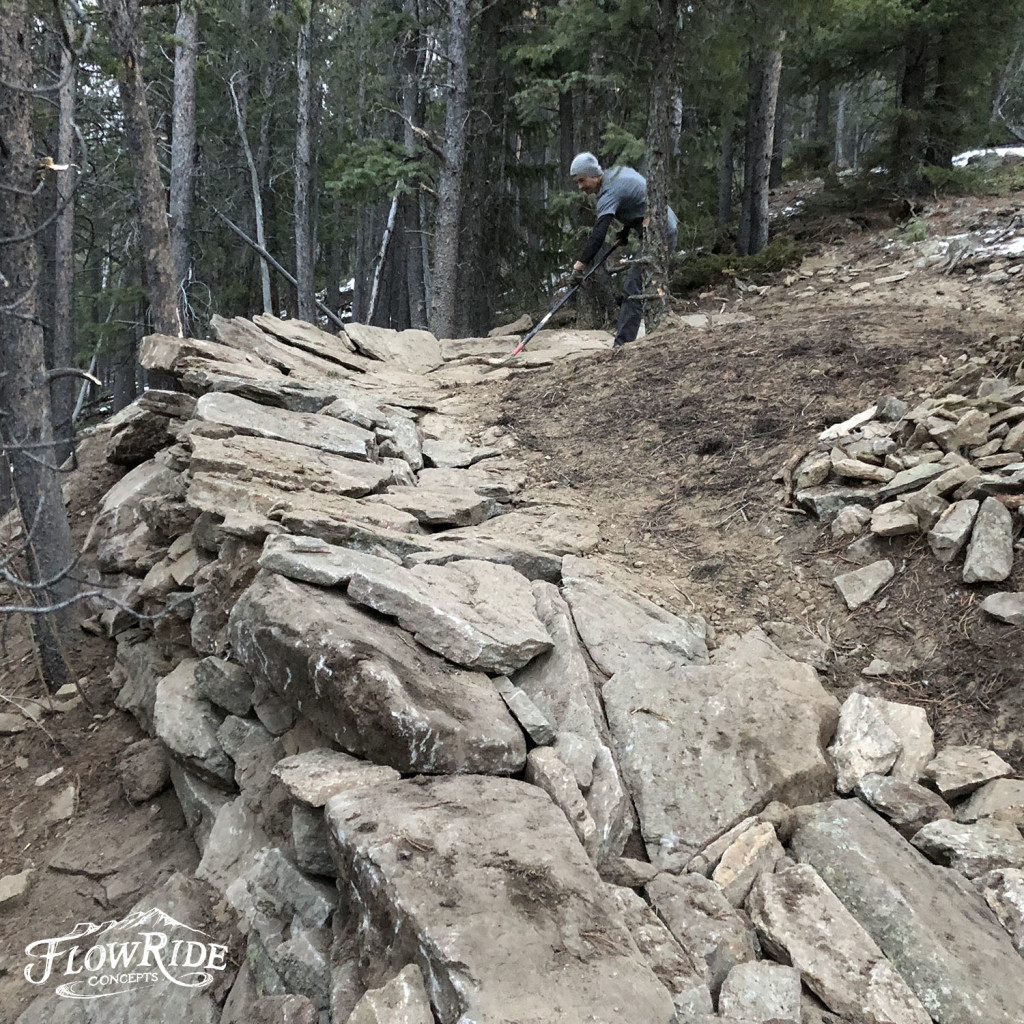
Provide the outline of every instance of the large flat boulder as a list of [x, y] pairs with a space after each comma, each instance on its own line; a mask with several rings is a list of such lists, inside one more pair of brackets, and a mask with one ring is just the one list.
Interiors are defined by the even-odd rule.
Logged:
[[394, 618], [424, 646], [460, 665], [496, 674], [510, 674], [551, 647], [551, 639], [536, 615], [529, 581], [508, 566], [468, 559], [440, 566], [422, 565], [409, 570], [396, 566], [357, 570], [348, 582], [348, 595], [355, 601]]
[[805, 984], [830, 1008], [855, 1024], [930, 1024], [929, 1014], [870, 936], [811, 867], [803, 863], [776, 874], [765, 874], [755, 883], [747, 907], [764, 947], [776, 958], [791, 964], [799, 970]]
[[235, 364], [247, 373], [255, 372], [257, 376], [280, 377], [280, 372], [271, 367], [252, 351], [240, 350], [235, 346], [213, 341], [176, 337], [160, 334], [153, 334], [143, 338], [139, 355], [140, 363], [144, 368], [179, 375], [188, 364], [201, 360], [228, 366]]
[[650, 861], [663, 870], [678, 870], [713, 839], [775, 799], [794, 806], [828, 797], [836, 778], [823, 750], [837, 723], [838, 703], [822, 687], [811, 665], [773, 659], [751, 664], [696, 666], [678, 664], [668, 669], [638, 664], [621, 668], [605, 684], [602, 692], [614, 746], [635, 802]]
[[410, 514], [423, 526], [431, 529], [468, 526], [483, 522], [493, 515], [495, 508], [493, 500], [482, 496], [470, 489], [454, 487], [426, 486], [398, 487], [373, 497], [371, 502], [385, 504]]
[[608, 675], [637, 665], [666, 670], [679, 665], [708, 663], [706, 622], [699, 616], [677, 616], [637, 595], [629, 594], [597, 578], [587, 560], [568, 556], [563, 561], [563, 595], [572, 612], [574, 623], [591, 657], [600, 670]]
[[214, 314], [210, 322], [210, 332], [218, 342], [240, 351], [254, 353], [263, 361], [290, 376], [297, 376], [311, 381], [352, 376], [353, 370], [341, 365], [338, 361], [323, 358], [281, 341], [276, 337], [263, 331], [252, 322], [242, 317], [235, 317], [229, 320]]
[[556, 555], [582, 554], [595, 549], [599, 541], [599, 531], [595, 521], [581, 513], [565, 509], [511, 512], [495, 517], [484, 524], [450, 531], [450, 539], [516, 543], [532, 546]]
[[811, 865], [875, 941], [928, 1010], [936, 1024], [1019, 1024], [1024, 1000], [1024, 978], [1020, 958], [1007, 935], [988, 910], [980, 894], [959, 873], [933, 865], [859, 800], [843, 800], [817, 806], [805, 813], [792, 838], [791, 851], [798, 860]]
[[356, 350], [344, 330], [339, 334], [331, 334], [308, 322], [300, 319], [284, 320], [270, 314], [259, 314], [252, 317], [254, 325], [290, 344], [321, 357], [341, 362], [345, 365], [344, 359]]
[[417, 565], [442, 565], [467, 559], [492, 562], [510, 566], [529, 580], [561, 581], [561, 557], [531, 545], [509, 542], [470, 539], [450, 536], [457, 531], [450, 530], [430, 535], [428, 547], [408, 554], [403, 560], [406, 567], [411, 568]]
[[261, 572], [231, 612], [230, 629], [235, 659], [260, 683], [267, 685], [349, 753], [406, 772], [441, 773], [453, 772], [514, 773], [524, 766], [526, 750], [523, 735], [487, 676], [460, 670], [419, 647], [408, 635], [359, 610], [341, 595]]
[[323, 587], [344, 586], [355, 572], [363, 568], [378, 568], [393, 564], [382, 558], [351, 548], [332, 545], [318, 538], [282, 534], [268, 537], [259, 560], [261, 568], [293, 579]]
[[595, 849], [598, 861], [620, 854], [634, 823], [629, 797], [611, 751], [609, 735], [595, 678], [588, 664], [568, 607], [554, 585], [536, 581], [532, 588], [538, 614], [553, 642], [552, 649], [536, 658], [514, 675], [513, 680], [532, 700], [556, 729], [560, 755], [573, 771], [580, 789], [585, 791], [588, 809], [596, 825]]
[[422, 969], [437, 1020], [481, 1024], [561, 1024], [570, 1020], [595, 1024], [667, 1024], [674, 1016], [673, 998], [644, 961], [620, 917], [600, 894], [601, 883], [563, 814], [540, 789], [514, 780], [470, 776], [432, 780], [411, 780], [335, 796], [326, 807], [341, 881], [362, 921], [361, 954], [385, 980], [410, 961]]
[[219, 393], [203, 395], [197, 403], [196, 418], [202, 421], [227, 427], [237, 434], [287, 441], [352, 459], [373, 460], [376, 453], [374, 433], [335, 417], [270, 408], [234, 395]]
[[466, 468], [445, 469], [433, 468], [425, 468], [418, 474], [421, 486], [430, 486], [434, 485], [468, 487], [485, 497], [489, 497], [502, 502], [507, 502], [525, 486], [525, 474], [511, 467], [503, 466], [499, 468], [492, 459]]
[[283, 440], [240, 436], [213, 438], [194, 435], [189, 439], [192, 447], [191, 468], [193, 480], [190, 495], [195, 489], [195, 477], [204, 473], [256, 482], [290, 494], [293, 499], [296, 492], [308, 490], [328, 494], [361, 497], [390, 483], [391, 472], [384, 466], [328, 453], [303, 445]]
[[442, 363], [443, 357], [441, 347], [436, 337], [428, 331], [411, 329], [401, 331], [349, 322], [345, 327], [345, 332], [358, 351], [373, 359], [396, 364], [403, 369], [417, 373], [423, 373]]

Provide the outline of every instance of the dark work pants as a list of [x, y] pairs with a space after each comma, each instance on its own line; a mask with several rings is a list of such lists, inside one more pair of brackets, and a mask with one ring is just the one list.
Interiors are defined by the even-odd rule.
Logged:
[[[623, 290], [623, 297], [617, 331], [614, 341], [615, 348], [635, 340], [644, 314], [644, 303], [631, 297], [643, 294], [647, 285], [647, 276], [643, 263], [633, 261], [629, 268]], [[674, 252], [677, 244], [677, 232], [670, 232], [667, 241], [670, 254]]]

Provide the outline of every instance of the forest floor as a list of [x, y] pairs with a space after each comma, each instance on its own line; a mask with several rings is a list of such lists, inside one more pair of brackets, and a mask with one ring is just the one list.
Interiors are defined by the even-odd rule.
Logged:
[[[463, 389], [459, 403], [479, 430], [496, 424], [513, 433], [534, 499], [585, 506], [602, 522], [602, 557], [616, 561], [642, 592], [673, 609], [704, 613], [718, 636], [760, 624], [805, 650], [839, 697], [855, 687], [926, 708], [941, 744], [976, 742], [993, 748], [1024, 772], [1024, 689], [1019, 682], [1021, 631], [983, 618], [977, 604], [992, 590], [1024, 590], [1024, 557], [1004, 585], [963, 587], [958, 564], [940, 566], [921, 539], [902, 542], [896, 553], [898, 571], [882, 602], [849, 613], [832, 586], [834, 575], [853, 567], [819, 521], [787, 507], [779, 473], [795, 451], [812, 446], [819, 431], [892, 393], [906, 400], [934, 391], [966, 357], [987, 356], [986, 375], [1010, 375], [1023, 361], [1024, 276], [944, 272], [948, 239], [973, 232], [978, 245], [987, 231], [1013, 233], [1024, 194], [1006, 197], [937, 200], [902, 233], [884, 214], [791, 219], [788, 226], [808, 249], [801, 267], [756, 279], [731, 281], [675, 305], [658, 331], [630, 346]], [[0, 1024], [12, 1023], [37, 992], [22, 976], [25, 945], [69, 930], [73, 922], [117, 918], [173, 869], [194, 869], [197, 854], [171, 791], [137, 808], [123, 800], [113, 769], [119, 752], [142, 735], [132, 717], [113, 707], [113, 642], [83, 633], [72, 657], [89, 705], [74, 700], [42, 715], [39, 728], [1, 737], [0, 756], [4, 817], [0, 824], [0, 877], [35, 868], [28, 895], [0, 911]], [[15, 712], [43, 696], [24, 622], [8, 616], [0, 648], [0, 712]], [[79, 541], [115, 472], [86, 451], [69, 492], [72, 521]], [[686, 325], [682, 318], [697, 313], [747, 315], [706, 331]], [[124, 850], [116, 872], [89, 870], [91, 851]], [[778, 191], [773, 202], [780, 212], [814, 189], [806, 184]], [[873, 657], [891, 662], [896, 672], [883, 679], [867, 679], [861, 672]], [[74, 785], [72, 813], [60, 802]]]

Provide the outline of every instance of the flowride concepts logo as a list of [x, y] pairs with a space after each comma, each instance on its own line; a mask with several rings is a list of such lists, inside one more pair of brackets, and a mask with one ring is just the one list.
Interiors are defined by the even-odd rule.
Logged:
[[69, 934], [32, 942], [24, 949], [30, 960], [24, 970], [25, 979], [36, 986], [57, 980], [56, 995], [70, 999], [90, 999], [114, 996], [165, 982], [183, 988], [200, 990], [212, 984], [215, 973], [225, 969], [228, 946], [205, 941], [206, 933], [178, 921], [158, 908], [145, 911], [136, 911], [121, 921], [110, 921], [100, 924], [80, 921]]

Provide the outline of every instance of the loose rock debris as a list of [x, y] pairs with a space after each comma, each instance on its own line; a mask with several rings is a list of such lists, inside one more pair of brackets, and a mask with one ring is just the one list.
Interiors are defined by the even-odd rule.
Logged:
[[[963, 554], [962, 580], [966, 584], [1003, 582], [1012, 575], [1024, 514], [1024, 386], [998, 377], [981, 379], [971, 397], [955, 392], [927, 398], [912, 407], [891, 395], [860, 413], [820, 433], [819, 448], [804, 455], [791, 470], [794, 502], [831, 524], [834, 538], [924, 536], [934, 557], [947, 565]], [[869, 602], [896, 572], [890, 561], [882, 560], [836, 577], [835, 585], [852, 611]], [[1020, 612], [1014, 594], [991, 595], [981, 608], [1011, 624]]]

